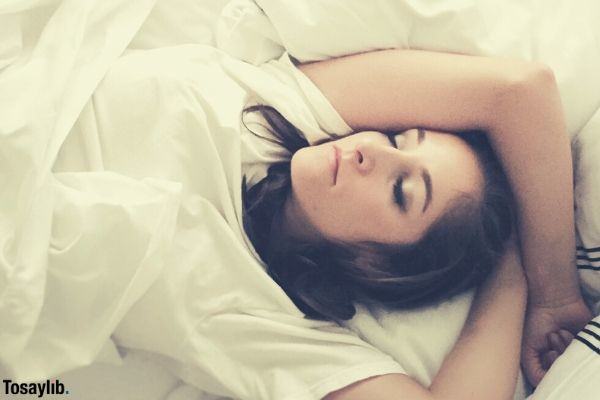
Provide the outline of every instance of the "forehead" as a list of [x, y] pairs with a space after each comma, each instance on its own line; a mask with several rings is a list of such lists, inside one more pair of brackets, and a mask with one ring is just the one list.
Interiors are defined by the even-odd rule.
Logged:
[[427, 136], [428, 140], [424, 142], [424, 146], [430, 150], [430, 161], [432, 166], [440, 169], [439, 174], [451, 174], [458, 178], [456, 182], [457, 186], [465, 185], [464, 187], [468, 189], [472, 192], [477, 189], [479, 184], [483, 183], [483, 173], [476, 153], [464, 140], [457, 136], [452, 134], [433, 132], [428, 132]]
[[478, 197], [483, 185], [483, 173], [477, 156], [473, 149], [463, 140], [456, 135], [444, 133], [427, 131], [427, 138], [422, 145], [422, 157], [423, 164], [430, 172], [434, 194], [434, 204], [436, 191], [439, 199], [443, 206], [460, 194], [465, 194]]
[[[420, 200], [418, 212], [406, 214], [406, 224], [396, 223], [390, 231], [394, 232], [393, 236], [397, 237], [409, 235], [413, 241], [418, 240], [431, 224], [441, 217], [451, 203], [460, 196], [465, 194], [470, 197], [480, 198], [483, 185], [483, 174], [477, 156], [468, 144], [460, 138], [451, 134], [427, 131], [426, 138], [415, 152], [421, 165], [428, 170], [431, 177], [432, 189], [432, 200], [426, 212], [421, 214], [420, 206], [423, 200]], [[415, 190], [416, 196], [422, 199], [426, 195], [420, 176]], [[387, 235], [387, 242], [394, 239]]]

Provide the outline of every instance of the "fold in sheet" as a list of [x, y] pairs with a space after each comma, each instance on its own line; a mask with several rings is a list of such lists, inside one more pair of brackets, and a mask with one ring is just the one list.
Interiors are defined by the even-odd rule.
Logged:
[[[176, 183], [157, 180], [124, 178], [108, 172], [54, 174], [51, 170], [59, 150], [82, 109], [111, 64], [125, 49], [154, 5], [155, 0], [128, 1], [124, 0], [66, 1], [14, 1], [2, 4], [0, 19], [11, 23], [2, 29], [0, 56], [3, 68], [0, 72], [0, 179], [2, 186], [0, 209], [0, 318], [3, 322], [0, 332], [0, 368], [2, 375], [25, 381], [45, 378], [74, 367], [90, 363], [107, 344], [111, 333], [120, 318], [154, 280], [163, 266], [161, 257], [171, 240], [181, 187]], [[109, 253], [103, 250], [115, 245], [116, 235], [120, 238], [118, 250]]]

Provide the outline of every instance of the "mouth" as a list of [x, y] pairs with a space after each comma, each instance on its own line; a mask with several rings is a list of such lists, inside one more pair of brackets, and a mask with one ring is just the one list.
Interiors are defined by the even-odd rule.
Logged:
[[337, 181], [337, 175], [339, 166], [340, 154], [340, 149], [334, 145], [332, 147], [332, 151], [330, 154], [329, 161], [330, 167], [332, 171], [333, 177], [333, 185], [335, 185]]

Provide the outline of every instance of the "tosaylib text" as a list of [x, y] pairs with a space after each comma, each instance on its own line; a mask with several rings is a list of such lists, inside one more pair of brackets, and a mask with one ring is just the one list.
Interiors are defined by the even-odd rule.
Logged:
[[62, 394], [68, 394], [69, 392], [65, 390], [64, 384], [57, 379], [54, 381], [47, 380], [41, 383], [20, 383], [14, 382], [11, 380], [5, 379], [3, 380], [4, 388], [4, 393], [7, 395], [25, 394], [36, 395], [40, 398], [45, 395]]

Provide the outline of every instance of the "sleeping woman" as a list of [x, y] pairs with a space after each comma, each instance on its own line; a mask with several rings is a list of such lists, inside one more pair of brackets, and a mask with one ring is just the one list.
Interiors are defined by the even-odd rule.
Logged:
[[337, 321], [351, 319], [355, 312], [354, 303], [382, 305], [395, 310], [437, 302], [475, 286], [479, 288], [463, 333], [428, 389], [403, 374], [386, 374], [363, 380], [328, 395], [327, 400], [379, 399], [512, 399], [521, 356], [526, 377], [535, 387], [545, 372], [591, 315], [580, 295], [574, 260], [573, 184], [571, 152], [558, 90], [551, 70], [544, 65], [510, 59], [488, 58], [410, 50], [383, 50], [301, 65], [299, 69], [315, 83], [355, 133], [310, 147], [302, 134], [269, 105], [248, 106], [244, 113], [261, 112], [278, 142], [292, 154], [291, 162], [273, 164], [264, 180], [244, 190], [244, 224], [250, 239], [276, 282], [309, 318]]

